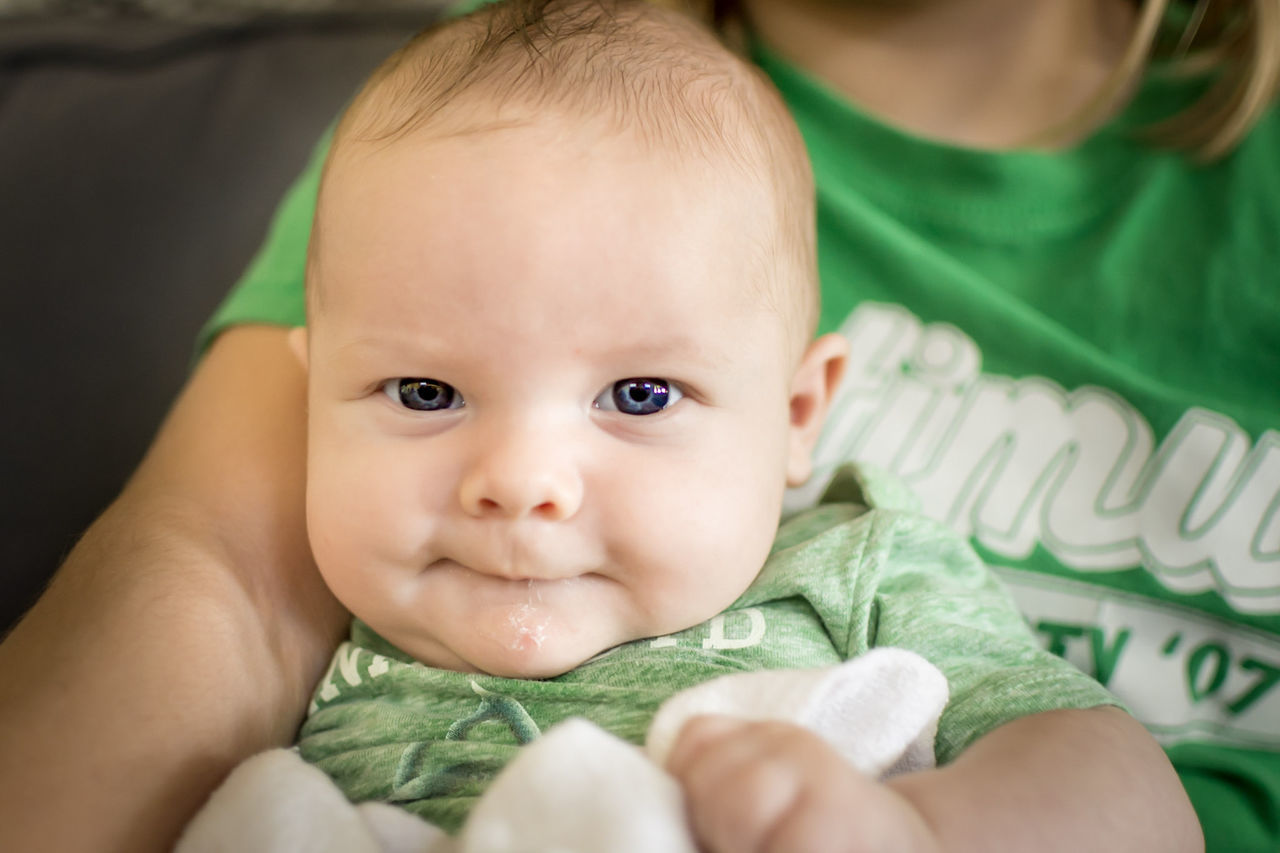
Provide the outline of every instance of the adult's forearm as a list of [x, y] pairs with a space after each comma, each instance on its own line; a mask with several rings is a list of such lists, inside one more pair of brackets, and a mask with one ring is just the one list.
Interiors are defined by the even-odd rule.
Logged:
[[984, 736], [948, 767], [897, 777], [888, 784], [913, 803], [947, 851], [1148, 851], [1155, 853], [1197, 853], [1204, 850], [1203, 836], [1191, 805], [1164, 753], [1135, 720], [1115, 707], [1080, 711], [1056, 711], [1018, 719]]
[[267, 650], [271, 644], [254, 603], [213, 564], [217, 557], [171, 533], [148, 533], [149, 542], [131, 542], [132, 507], [117, 505], [92, 528], [40, 602], [0, 648], [0, 828], [1, 848], [16, 850], [166, 850], [189, 815], [237, 760], [267, 746], [289, 740], [304, 676], [287, 672]]
[[303, 532], [300, 374], [278, 329], [235, 334], [206, 360], [169, 417], [146, 460], [123, 494], [89, 530], [40, 600], [0, 648], [0, 850], [167, 850], [187, 819], [234, 763], [263, 748], [288, 742], [345, 619], [313, 569]]

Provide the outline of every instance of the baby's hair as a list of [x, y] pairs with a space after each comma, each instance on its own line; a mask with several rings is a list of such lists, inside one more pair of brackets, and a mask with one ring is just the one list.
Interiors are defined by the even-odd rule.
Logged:
[[[468, 95], [486, 98], [491, 107], [515, 106], [524, 116], [531, 110], [556, 109], [608, 119], [658, 145], [694, 142], [693, 150], [704, 150], [723, 129], [729, 104], [715, 101], [732, 96], [748, 66], [728, 59], [712, 35], [688, 17], [636, 0], [512, 0], [484, 5], [472, 13], [424, 30], [377, 68], [342, 121], [338, 134], [366, 141], [395, 140], [431, 124], [434, 135], [485, 129], [486, 123], [451, 107], [459, 103], [475, 105]], [[369, 98], [378, 101], [376, 111], [363, 108]]]
[[335, 133], [329, 164], [349, 147], [376, 148], [419, 134], [431, 139], [529, 123], [546, 114], [581, 118], [604, 133], [625, 133], [651, 149], [729, 169], [768, 188], [774, 211], [769, 237], [760, 248], [759, 295], [779, 311], [801, 345], [816, 328], [818, 299], [812, 177], [803, 141], [780, 96], [758, 70], [722, 46], [713, 33], [688, 15], [638, 0], [515, 0], [486, 6], [423, 31], [379, 66], [349, 107]]

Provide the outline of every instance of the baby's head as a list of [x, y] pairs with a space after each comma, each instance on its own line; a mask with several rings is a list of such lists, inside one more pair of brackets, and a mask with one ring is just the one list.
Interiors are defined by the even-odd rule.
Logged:
[[832, 335], [812, 343], [817, 306], [811, 181], [802, 141], [770, 85], [690, 20], [643, 4], [572, 1], [493, 6], [420, 36], [376, 72], [340, 124], [324, 174], [308, 269], [309, 460], [308, 525], [316, 561], [337, 597], [388, 640], [428, 665], [520, 677], [559, 675], [615, 644], [685, 629], [722, 611], [748, 587], [769, 552], [785, 487], [808, 477], [810, 452], [844, 358], [843, 342]]

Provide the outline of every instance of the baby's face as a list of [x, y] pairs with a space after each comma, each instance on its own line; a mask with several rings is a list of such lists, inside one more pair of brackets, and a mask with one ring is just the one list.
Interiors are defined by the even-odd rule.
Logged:
[[754, 285], [766, 201], [702, 168], [676, 168], [623, 137], [597, 138], [546, 121], [537, 126], [356, 149], [334, 165], [327, 179], [313, 284], [321, 289], [308, 334], [310, 375], [308, 517], [313, 551], [327, 583], [348, 608], [398, 647], [431, 666], [520, 677], [557, 675], [622, 642], [679, 631], [715, 615], [741, 595], [762, 566], [775, 531], [793, 443], [789, 399], [794, 362], [782, 322]]

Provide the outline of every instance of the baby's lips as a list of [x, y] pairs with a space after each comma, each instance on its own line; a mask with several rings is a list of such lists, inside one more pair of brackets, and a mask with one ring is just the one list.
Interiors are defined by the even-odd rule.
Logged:
[[552, 547], [537, 547], [527, 544], [507, 543], [500, 547], [494, 547], [493, 542], [501, 539], [485, 537], [485, 541], [474, 547], [462, 542], [442, 553], [448, 554], [428, 565], [428, 569], [450, 567], [515, 582], [539, 582], [562, 581], [596, 573], [601, 569], [598, 561], [574, 558], [576, 549], [565, 543]]

